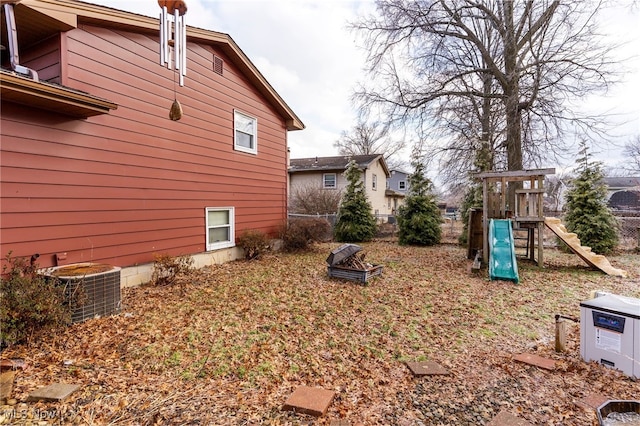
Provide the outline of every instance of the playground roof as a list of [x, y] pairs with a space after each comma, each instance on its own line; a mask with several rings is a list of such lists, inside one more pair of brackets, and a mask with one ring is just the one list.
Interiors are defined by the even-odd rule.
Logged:
[[473, 175], [475, 178], [499, 181], [503, 179], [511, 181], [523, 180], [527, 180], [533, 177], [538, 177], [551, 174], [555, 174], [555, 168], [546, 168], [544, 169], [513, 170], [509, 171], [492, 171], [477, 173]]

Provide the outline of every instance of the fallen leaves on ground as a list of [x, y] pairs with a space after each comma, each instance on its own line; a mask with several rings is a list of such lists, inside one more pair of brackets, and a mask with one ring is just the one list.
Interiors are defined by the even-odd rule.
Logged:
[[[59, 382], [81, 384], [82, 388], [60, 403], [28, 403], [29, 410], [56, 410], [58, 421], [80, 424], [216, 424], [225, 425], [327, 423], [342, 418], [354, 425], [485, 425], [503, 409], [536, 425], [594, 425], [596, 412], [576, 403], [594, 391], [612, 399], [638, 399], [640, 383], [616, 371], [579, 359], [579, 324], [570, 326], [568, 352], [554, 353], [555, 313], [579, 318], [579, 302], [588, 299], [591, 290], [603, 290], [640, 298], [640, 256], [624, 253], [611, 260], [627, 270], [631, 279], [613, 278], [584, 267], [577, 256], [547, 249], [544, 270], [524, 261], [519, 263], [521, 284], [487, 280], [486, 275], [472, 273], [465, 249], [451, 244], [428, 247], [400, 247], [392, 240], [361, 244], [371, 262], [384, 265], [383, 274], [364, 284], [328, 279], [325, 258], [338, 244], [321, 244], [309, 253], [266, 255], [259, 260], [234, 262], [200, 269], [183, 292], [176, 287], [143, 287], [123, 289], [123, 309], [119, 315], [86, 321], [30, 345], [5, 349], [2, 358], [24, 358], [31, 368], [18, 374], [13, 394], [21, 402], [37, 387]], [[337, 392], [327, 414], [319, 419], [280, 410], [289, 395], [300, 385], [320, 387]], [[451, 375], [413, 378], [404, 362], [432, 360], [450, 370]], [[550, 372], [512, 359], [524, 351], [556, 360], [558, 368]]]

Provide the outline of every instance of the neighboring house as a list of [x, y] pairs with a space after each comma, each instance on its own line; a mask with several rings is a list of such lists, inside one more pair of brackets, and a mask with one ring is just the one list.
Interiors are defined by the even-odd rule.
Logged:
[[392, 213], [385, 192], [387, 178], [389, 178], [390, 174], [383, 156], [378, 154], [367, 155], [320, 157], [291, 159], [289, 167], [289, 189], [297, 186], [314, 185], [322, 186], [323, 190], [334, 191], [343, 190], [348, 184], [344, 174], [350, 161], [354, 160], [362, 172], [361, 176], [369, 202], [371, 203], [374, 214], [384, 216]]
[[386, 193], [388, 208], [394, 215], [397, 211], [398, 207], [402, 205], [407, 193], [409, 189], [409, 178], [410, 174], [399, 170], [390, 170], [390, 176], [387, 180], [386, 187]]
[[608, 199], [609, 207], [615, 210], [627, 210], [640, 211], [640, 177], [606, 177], [604, 180], [608, 187]]
[[615, 192], [610, 198], [608, 203], [611, 208], [615, 210], [622, 211], [631, 211], [640, 212], [640, 189], [636, 190], [626, 190]]
[[439, 203], [439, 207], [442, 206], [441, 209], [444, 215], [449, 218], [456, 220], [460, 219], [461, 215], [461, 211], [460, 211], [464, 194], [457, 193], [453, 194], [449, 194], [441, 198], [441, 203]]
[[608, 190], [610, 195], [616, 192], [621, 190], [634, 189], [640, 188], [640, 177], [604, 177], [604, 183], [608, 186]]
[[[20, 65], [9, 60], [10, 46], [6, 45], [8, 21], [2, 13], [2, 44], [0, 148], [0, 226], [2, 255], [27, 256], [38, 253], [40, 267], [79, 262], [98, 262], [123, 267], [123, 286], [148, 281], [155, 254], [193, 255], [198, 266], [235, 259], [242, 254], [235, 246], [235, 237], [248, 229], [274, 233], [287, 217], [287, 132], [305, 128], [300, 120], [228, 34], [187, 27], [187, 73], [184, 87], [175, 87], [176, 72], [160, 65], [158, 19], [73, 0], [23, 0], [14, 7]], [[180, 121], [169, 120], [169, 108], [176, 97], [181, 102], [184, 113]], [[149, 8], [158, 8], [156, 2], [149, 2]]]

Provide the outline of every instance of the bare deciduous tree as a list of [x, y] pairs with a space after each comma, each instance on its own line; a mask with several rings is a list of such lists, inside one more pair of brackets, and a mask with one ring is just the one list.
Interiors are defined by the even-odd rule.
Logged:
[[552, 212], [558, 212], [562, 210], [564, 203], [564, 196], [572, 177], [564, 173], [560, 173], [555, 175], [545, 177], [544, 185], [545, 191], [545, 208]]
[[289, 209], [292, 213], [305, 214], [335, 214], [338, 210], [342, 194], [342, 190], [329, 189], [325, 189], [320, 185], [307, 184], [296, 186], [291, 188], [289, 203]]
[[392, 169], [402, 165], [402, 161], [398, 156], [405, 146], [404, 139], [398, 139], [394, 140], [389, 134], [389, 127], [381, 123], [368, 124], [361, 121], [352, 128], [350, 132], [343, 131], [339, 140], [334, 143], [334, 147], [338, 148], [340, 155], [359, 155], [382, 154], [388, 166]]
[[521, 169], [525, 166], [537, 165], [546, 159], [563, 155], [566, 147], [563, 136], [569, 122], [581, 131], [602, 134], [603, 119], [581, 115], [571, 108], [570, 102], [606, 90], [614, 77], [610, 46], [603, 45], [595, 26], [595, 17], [603, 4], [578, 0], [559, 1], [555, 0], [377, 0], [378, 15], [364, 18], [352, 26], [365, 36], [371, 81], [358, 90], [356, 97], [365, 109], [380, 109], [392, 123], [437, 129], [448, 141], [443, 148], [442, 141], [437, 145], [447, 160], [465, 168], [473, 165], [478, 149], [490, 149], [491, 168]]
[[626, 158], [626, 161], [624, 167], [626, 171], [634, 175], [640, 175], [640, 135], [636, 135], [635, 138], [630, 141], [626, 144], [623, 152]]

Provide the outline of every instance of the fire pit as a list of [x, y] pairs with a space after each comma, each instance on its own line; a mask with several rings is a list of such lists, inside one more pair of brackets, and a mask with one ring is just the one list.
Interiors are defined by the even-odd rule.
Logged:
[[622, 400], [609, 400], [596, 409], [600, 426], [609, 426], [626, 425], [631, 426], [636, 425], [640, 425], [640, 401]]
[[346, 280], [357, 281], [364, 283], [371, 277], [382, 274], [383, 265], [375, 265], [365, 262], [365, 253], [357, 254], [363, 249], [359, 246], [354, 244], [345, 244], [333, 250], [332, 250], [326, 261], [328, 265], [328, 273], [329, 277], [338, 278]]

